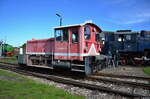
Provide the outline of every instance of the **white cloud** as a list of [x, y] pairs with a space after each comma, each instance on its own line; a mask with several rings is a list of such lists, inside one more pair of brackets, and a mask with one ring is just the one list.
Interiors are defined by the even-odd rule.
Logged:
[[140, 17], [150, 17], [150, 13], [141, 13], [136, 16]]
[[109, 2], [106, 3], [109, 5], [126, 5], [131, 6], [135, 4], [136, 2], [136, 0], [104, 0]]
[[107, 7], [114, 6], [115, 4], [115, 6], [123, 3], [127, 1], [125, 0], [96, 0], [101, 2], [101, 6]]
[[125, 21], [127, 22], [122, 22], [122, 24], [133, 24], [138, 23], [147, 22], [149, 20], [147, 19], [135, 19], [137, 20]]
[[142, 13], [136, 15], [135, 13], [134, 19], [127, 21], [123, 21], [122, 24], [132, 24], [145, 22], [150, 21], [150, 13], [149, 12], [147, 13], [148, 12]]
[[127, 0], [113, 0], [112, 3], [113, 4], [119, 4]]
[[127, 25], [141, 23], [150, 21], [150, 19], [146, 18], [139, 18], [141, 19], [128, 20], [119, 20], [121, 21], [117, 20], [106, 20], [108, 21], [115, 24], [122, 25]]

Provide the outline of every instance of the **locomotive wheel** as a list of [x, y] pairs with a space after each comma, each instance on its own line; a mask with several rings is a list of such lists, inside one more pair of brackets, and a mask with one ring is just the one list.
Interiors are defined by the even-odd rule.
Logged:
[[134, 60], [134, 64], [138, 66], [141, 65], [145, 64], [144, 63], [144, 61], [142, 60]]
[[127, 63], [126, 59], [122, 58], [121, 61], [121, 65], [126, 65]]

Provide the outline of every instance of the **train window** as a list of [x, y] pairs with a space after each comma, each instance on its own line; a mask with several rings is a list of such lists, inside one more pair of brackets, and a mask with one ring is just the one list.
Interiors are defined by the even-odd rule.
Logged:
[[90, 38], [90, 27], [85, 27], [84, 30], [84, 36], [85, 40], [89, 40]]
[[78, 42], [78, 29], [73, 29], [72, 32], [72, 42], [74, 43]]
[[126, 35], [126, 40], [131, 40], [131, 38], [132, 40], [131, 35]]
[[148, 37], [150, 37], [150, 33], [146, 33], [146, 35], [145, 33], [146, 37], [150, 38]]
[[123, 40], [119, 37], [118, 40], [120, 42]]
[[95, 37], [96, 35], [96, 41], [99, 42], [100, 40], [100, 35], [97, 31]]
[[55, 30], [55, 35], [56, 41], [67, 41], [68, 39], [68, 34], [67, 29], [63, 29], [59, 30]]
[[62, 37], [62, 30], [57, 30], [56, 29], [55, 34], [56, 41], [61, 41]]
[[113, 34], [110, 35], [110, 40], [113, 41], [115, 41], [115, 35]]
[[69, 30], [65, 29], [63, 31], [63, 41], [68, 41], [68, 31]]
[[124, 35], [119, 35], [118, 40], [119, 42], [123, 42], [124, 40]]

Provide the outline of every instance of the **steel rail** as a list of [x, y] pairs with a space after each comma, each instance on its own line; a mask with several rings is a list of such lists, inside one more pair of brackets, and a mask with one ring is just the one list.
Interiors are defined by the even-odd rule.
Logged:
[[[135, 76], [121, 75], [117, 75], [109, 73], [94, 73], [93, 76], [101, 76], [108, 77], [119, 78], [132, 79], [141, 80], [145, 80], [150, 82], [150, 77], [143, 77]], [[13, 63], [0, 62], [1, 63], [11, 65], [17, 65], [19, 64]]]
[[110, 78], [109, 79], [105, 78], [101, 78], [94, 76], [89, 76], [85, 79], [88, 79], [93, 80], [106, 82], [118, 84], [123, 85], [121, 84], [126, 85], [128, 85], [134, 87], [142, 88], [146, 89], [150, 89], [150, 84], [144, 83], [139, 83], [130, 81], [126, 81], [118, 80]]
[[16, 63], [12, 63], [0, 62], [0, 63], [10, 65], [19, 65]]
[[132, 94], [128, 92], [119, 91], [117, 90], [113, 90], [107, 87], [104, 87], [96, 85], [85, 83], [79, 82], [79, 81], [64, 79], [64, 78], [52, 75], [48, 75], [37, 73], [27, 71], [18, 69], [15, 67], [9, 66], [3, 65], [5, 66], [1, 65], [0, 64], [0, 68], [16, 72], [24, 75], [28, 75], [37, 77], [42, 78], [49, 80], [50, 80], [60, 83], [72, 85], [85, 88], [93, 90], [97, 90], [102, 91], [107, 93], [111, 93], [119, 95], [129, 97], [133, 97], [131, 98], [136, 97], [142, 98], [143, 97], [148, 97], [146, 96], [145, 96], [137, 94]]
[[94, 73], [93, 76], [102, 76], [107, 77], [120, 78], [133, 79], [139, 80], [137, 79], [141, 80], [145, 80], [150, 82], [150, 77], [145, 77], [133, 76], [123, 75], [119, 75], [108, 73]]

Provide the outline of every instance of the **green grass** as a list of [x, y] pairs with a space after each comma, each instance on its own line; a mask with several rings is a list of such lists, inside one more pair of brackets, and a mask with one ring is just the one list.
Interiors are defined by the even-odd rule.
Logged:
[[143, 69], [144, 73], [145, 73], [150, 76], [150, 67], [143, 67]]
[[18, 63], [17, 59], [0, 59], [0, 62], [11, 63]]
[[51, 86], [44, 84], [31, 80], [30, 80], [25, 77], [15, 73], [9, 72], [4, 70], [0, 70], [0, 99], [83, 99], [86, 97], [82, 96], [74, 95], [70, 94], [67, 92], [61, 89], [56, 88], [53, 86]]

